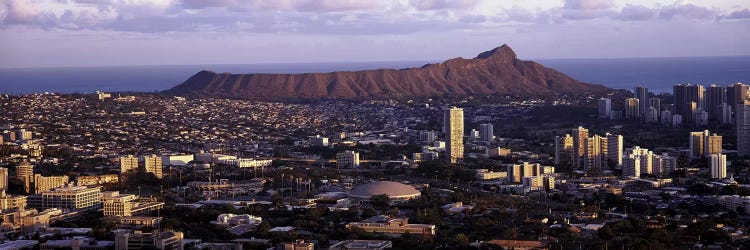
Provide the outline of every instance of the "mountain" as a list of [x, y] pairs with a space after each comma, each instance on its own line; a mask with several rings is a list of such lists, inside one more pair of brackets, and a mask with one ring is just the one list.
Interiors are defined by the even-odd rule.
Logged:
[[607, 87], [580, 82], [564, 74], [534, 62], [520, 60], [508, 45], [503, 46], [481, 53], [473, 59], [456, 58], [440, 63], [428, 64], [418, 68], [396, 69], [384, 69], [321, 73], [283, 74], [241, 74], [219, 73], [203, 70], [166, 92], [176, 94], [202, 94], [226, 97], [233, 97], [259, 99], [282, 99], [299, 98], [303, 99], [326, 98], [352, 99], [357, 98], [428, 97], [450, 95], [466, 96], [471, 95], [503, 94], [530, 97], [538, 97], [562, 94], [601, 94], [610, 91]]

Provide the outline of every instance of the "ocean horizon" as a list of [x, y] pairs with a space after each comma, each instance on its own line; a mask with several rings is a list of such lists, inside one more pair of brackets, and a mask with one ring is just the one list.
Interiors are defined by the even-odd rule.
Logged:
[[[110, 92], [153, 92], [166, 90], [179, 84], [201, 70], [235, 73], [310, 73], [340, 71], [350, 71], [387, 68], [398, 69], [416, 67], [435, 62], [427, 61], [394, 61], [388, 62], [271, 63], [267, 64], [232, 64], [133, 66], [67, 67], [21, 68], [0, 68], [0, 94], [55, 93], [90, 93], [98, 90]], [[566, 74], [580, 81], [602, 85], [615, 89], [626, 89], [631, 90], [638, 85], [646, 86], [653, 93], [672, 92], [672, 86], [677, 83], [710, 84], [726, 85], [741, 82], [750, 83], [750, 56], [729, 56], [725, 57], [641, 58], [591, 59], [538, 59], [533, 61]]]

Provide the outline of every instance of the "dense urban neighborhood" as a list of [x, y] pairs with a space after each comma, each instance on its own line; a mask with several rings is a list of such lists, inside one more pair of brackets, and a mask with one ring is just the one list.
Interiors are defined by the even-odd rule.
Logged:
[[750, 198], [749, 183], [750, 104], [747, 84], [725, 86], [675, 85], [675, 94], [655, 94], [640, 86], [632, 93], [618, 90], [605, 96], [567, 95], [535, 99], [507, 96], [490, 96], [372, 100], [316, 100], [278, 102], [140, 93], [46, 94], [5, 95], [0, 98], [2, 108], [0, 162], [1, 249], [408, 249], [666, 249], [739, 249], [749, 247]]

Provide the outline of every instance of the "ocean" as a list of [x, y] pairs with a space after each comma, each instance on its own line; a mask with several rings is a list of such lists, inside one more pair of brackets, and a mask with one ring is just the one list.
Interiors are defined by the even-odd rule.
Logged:
[[[400, 61], [396, 62], [312, 63], [253, 64], [233, 65], [186, 65], [140, 66], [74, 67], [40, 68], [0, 68], [0, 94], [17, 94], [51, 92], [58, 93], [90, 93], [98, 90], [112, 92], [150, 92], [166, 90], [182, 82], [199, 71], [205, 69], [217, 72], [244, 73], [300, 73], [362, 70], [367, 69], [420, 67], [429, 61]], [[713, 84], [750, 83], [750, 56], [730, 57], [647, 58], [629, 59], [544, 59], [534, 60], [548, 67], [555, 69], [581, 81], [601, 84], [611, 88], [632, 90], [636, 85], [646, 86], [653, 93], [670, 92], [675, 83]]]

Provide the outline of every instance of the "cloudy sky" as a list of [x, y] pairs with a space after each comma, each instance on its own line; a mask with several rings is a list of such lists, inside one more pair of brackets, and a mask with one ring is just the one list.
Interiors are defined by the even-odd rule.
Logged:
[[157, 0], [0, 0], [0, 67], [94, 66], [107, 65], [216, 64], [256, 63], [439, 60], [456, 57], [473, 57], [478, 53], [507, 43], [523, 58], [601, 58], [750, 55], [750, 1], [744, 0], [509, 0]]

